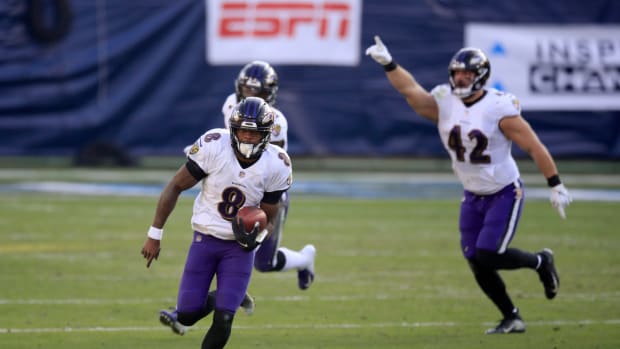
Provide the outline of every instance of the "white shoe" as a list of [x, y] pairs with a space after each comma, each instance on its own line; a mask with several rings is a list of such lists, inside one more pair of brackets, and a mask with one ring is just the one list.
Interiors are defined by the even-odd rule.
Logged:
[[170, 327], [173, 332], [179, 335], [184, 335], [188, 329], [177, 320], [177, 312], [174, 308], [170, 310], [160, 310], [159, 315], [159, 319], [161, 323], [165, 326]]
[[526, 331], [526, 326], [523, 320], [517, 315], [515, 317], [502, 319], [497, 327], [489, 329], [484, 334], [501, 334], [518, 333], [522, 333]]
[[242, 302], [240, 306], [247, 315], [252, 315], [254, 311], [255, 307], [255, 301], [253, 297], [247, 293], [246, 293]]

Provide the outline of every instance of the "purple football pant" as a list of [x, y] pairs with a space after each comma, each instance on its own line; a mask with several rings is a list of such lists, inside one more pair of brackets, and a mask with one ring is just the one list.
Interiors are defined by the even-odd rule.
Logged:
[[282, 236], [283, 229], [286, 219], [290, 202], [289, 197], [287, 192], [284, 192], [280, 200], [278, 212], [275, 221], [274, 228], [271, 235], [266, 240], [262, 242], [257, 251], [254, 264], [256, 269], [259, 271], [264, 272], [274, 271], [277, 263], [276, 257]]
[[464, 191], [464, 198], [461, 205], [459, 225], [461, 237], [461, 248], [466, 259], [473, 258], [477, 249], [482, 249], [500, 254], [504, 253], [509, 244], [514, 237], [521, 214], [524, 196], [524, 189], [520, 180], [505, 187], [496, 193], [489, 195], [477, 195], [468, 191]]
[[194, 232], [194, 237], [189, 249], [187, 258], [180, 284], [177, 302], [177, 311], [185, 313], [195, 312], [202, 309], [206, 301], [210, 286], [215, 275], [217, 282], [217, 288], [215, 309], [234, 313], [242, 302], [250, 281], [255, 252], [246, 252], [235, 240], [222, 240], [215, 237]]

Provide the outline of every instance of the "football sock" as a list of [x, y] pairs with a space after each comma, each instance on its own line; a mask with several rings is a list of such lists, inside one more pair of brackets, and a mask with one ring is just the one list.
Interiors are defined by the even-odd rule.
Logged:
[[535, 269], [538, 270], [542, 265], [542, 256], [538, 254], [536, 255], [537, 257], [537, 263]]
[[498, 271], [480, 265], [475, 261], [470, 260], [469, 264], [474, 274], [475, 279], [479, 286], [500, 311], [505, 318], [510, 317], [515, 307], [506, 291], [505, 284], [497, 272]]
[[292, 269], [300, 269], [307, 268], [311, 261], [307, 256], [297, 251], [291, 250], [285, 247], [280, 247], [278, 250], [278, 254], [282, 253], [284, 257], [285, 262], [283, 267], [280, 271], [284, 271]]
[[200, 349], [219, 349], [224, 348], [230, 336], [232, 328], [232, 323], [234, 318], [234, 314], [225, 311], [217, 310], [214, 313], [212, 325], [205, 336]]
[[189, 313], [185, 313], [177, 312], [177, 318], [180, 323], [186, 326], [191, 326], [200, 320], [208, 315], [214, 310], [215, 302], [215, 290], [209, 293], [205, 302], [202, 309], [196, 312]]
[[531, 253], [514, 248], [509, 248], [502, 254], [498, 254], [494, 252], [483, 250], [477, 250], [475, 259], [483, 266], [494, 269], [511, 269], [528, 268], [535, 269], [540, 261], [536, 254]]

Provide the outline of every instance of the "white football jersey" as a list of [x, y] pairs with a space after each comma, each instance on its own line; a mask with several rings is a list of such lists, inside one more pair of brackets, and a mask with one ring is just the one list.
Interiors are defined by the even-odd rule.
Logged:
[[485, 96], [470, 107], [465, 106], [460, 98], [453, 95], [448, 84], [444, 84], [434, 88], [431, 92], [437, 102], [439, 111], [438, 124], [438, 130], [443, 144], [452, 159], [452, 168], [462, 183], [465, 189], [476, 194], [485, 195], [494, 193], [518, 179], [520, 175], [515, 161], [511, 153], [512, 142], [502, 132], [499, 127], [499, 121], [505, 117], [520, 115], [519, 101], [511, 94], [488, 88]]
[[[277, 142], [284, 141], [284, 150], [287, 151], [288, 147], [288, 140], [287, 136], [288, 128], [288, 124], [287, 120], [282, 112], [273, 106], [272, 109], [274, 112], [274, 124], [270, 140], [272, 142]], [[222, 107], [222, 111], [224, 118], [224, 122], [225, 128], [229, 129], [229, 119], [233, 109], [238, 102], [237, 98], [235, 93], [228, 96]]]
[[269, 144], [256, 163], [245, 169], [241, 167], [232, 148], [229, 131], [225, 129], [212, 129], [203, 134], [194, 144], [188, 153], [188, 157], [194, 161], [207, 175], [200, 183], [201, 189], [195, 200], [191, 222], [193, 229], [199, 232], [211, 235], [224, 240], [234, 240], [231, 223], [237, 212], [241, 207], [250, 206], [259, 206], [265, 192], [271, 192], [289, 189], [292, 182], [292, 168], [290, 159], [282, 148]]

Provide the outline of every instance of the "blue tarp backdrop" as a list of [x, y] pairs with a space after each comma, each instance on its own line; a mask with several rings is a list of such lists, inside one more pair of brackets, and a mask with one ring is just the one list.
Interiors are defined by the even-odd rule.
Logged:
[[[210, 66], [205, 59], [205, 3], [197, 0], [104, 0], [100, 1], [36, 0], [10, 0], [0, 4], [0, 155], [72, 155], [90, 144], [103, 143], [116, 145], [134, 155], [181, 155], [182, 148], [208, 129], [222, 126], [221, 106], [227, 95], [233, 91], [233, 82], [241, 66]], [[362, 56], [359, 67], [275, 65], [281, 79], [277, 105], [289, 118], [290, 155], [325, 156], [445, 156], [434, 126], [415, 114], [389, 84], [380, 66], [369, 58]], [[380, 34], [399, 63], [414, 73], [418, 81], [428, 89], [447, 80], [447, 64], [453, 53], [463, 45], [463, 24], [471, 22], [556, 24], [620, 24], [620, 2], [612, 0], [523, 1], [447, 0], [408, 1], [402, 0], [373, 0], [362, 3], [362, 51], [373, 42], [373, 35]], [[527, 111], [523, 114], [556, 157], [577, 158], [620, 159], [620, 111], [533, 112]]]

